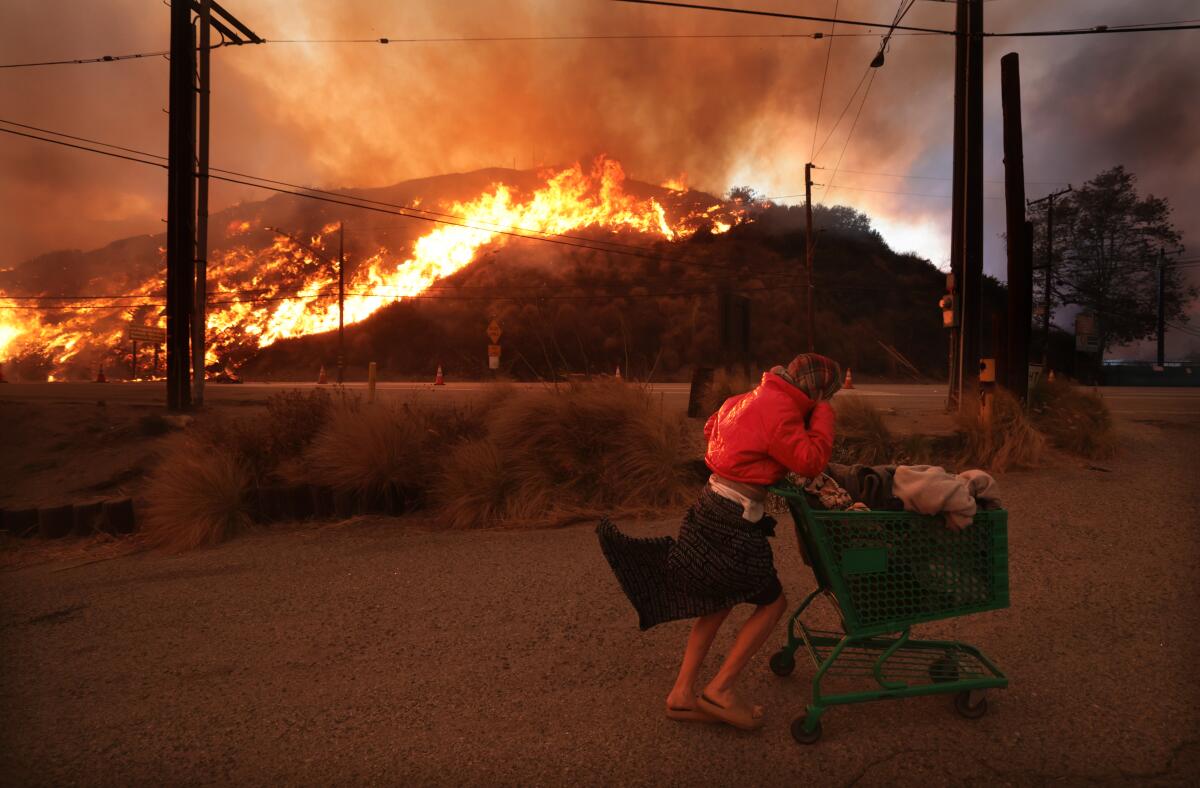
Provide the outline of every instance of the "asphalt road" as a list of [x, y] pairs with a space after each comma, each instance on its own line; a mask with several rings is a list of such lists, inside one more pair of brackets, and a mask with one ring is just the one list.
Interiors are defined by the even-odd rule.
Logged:
[[[89, 402], [100, 399], [151, 404], [165, 404], [165, 388], [163, 383], [11, 383], [0, 386], [0, 398], [10, 398]], [[1200, 388], [1155, 388], [1099, 387], [1094, 389], [1104, 397], [1113, 413], [1134, 417], [1165, 416], [1186, 416], [1200, 414]], [[944, 410], [946, 399], [946, 386], [920, 384], [857, 384], [854, 393], [869, 398], [878, 406], [930, 412]], [[471, 396], [493, 384], [482, 382], [452, 382], [440, 387], [428, 383], [387, 382], [378, 384], [378, 395], [382, 400], [424, 396], [460, 399]], [[260, 402], [280, 390], [317, 388], [315, 383], [245, 383], [241, 384], [208, 384], [204, 394], [211, 402], [246, 403]], [[666, 404], [681, 408], [686, 407], [689, 387], [684, 383], [657, 383], [649, 387], [652, 392], [661, 393]], [[366, 395], [366, 383], [345, 384], [347, 390]], [[515, 384], [521, 386], [540, 386], [545, 384]]]
[[[541, 531], [451, 532], [430, 521], [376, 519], [263, 531], [211, 549], [174, 556], [150, 553], [85, 564], [53, 562], [0, 573], [0, 783], [11, 785], [690, 785], [797, 785], [1088, 784], [1193, 785], [1200, 770], [1200, 686], [1196, 681], [1200, 619], [1200, 504], [1194, 460], [1200, 447], [1200, 422], [1121, 419], [1122, 455], [1100, 466], [1063, 457], [1039, 471], [1006, 474], [999, 482], [1010, 520], [1012, 608], [918, 628], [976, 644], [1009, 675], [1011, 687], [992, 695], [988, 717], [963, 721], [941, 696], [836, 708], [825, 714], [823, 741], [807, 749], [791, 741], [787, 724], [806, 704], [813, 668], [802, 662], [792, 677], [779, 680], [765, 666], [780, 631], [748, 668], [742, 691], [768, 707], [768, 725], [758, 733], [667, 721], [661, 711], [689, 626], [681, 621], [641, 633], [587, 526]], [[789, 527], [773, 543], [781, 578], [793, 604], [814, 586]], [[670, 534], [675, 522], [624, 522], [632, 534]], [[727, 630], [713, 648], [718, 658], [730, 645]]]

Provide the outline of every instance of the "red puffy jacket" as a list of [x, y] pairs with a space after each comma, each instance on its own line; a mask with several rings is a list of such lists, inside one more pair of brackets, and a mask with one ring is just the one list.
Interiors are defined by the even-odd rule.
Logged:
[[765, 372], [759, 386], [749, 392], [727, 399], [705, 424], [705, 433], [708, 443], [705, 462], [713, 472], [731, 481], [759, 485], [769, 485], [778, 481], [790, 471], [804, 477], [813, 477], [824, 471], [830, 459], [834, 434], [835, 414], [827, 401], [814, 402], [802, 391], [777, 375]]

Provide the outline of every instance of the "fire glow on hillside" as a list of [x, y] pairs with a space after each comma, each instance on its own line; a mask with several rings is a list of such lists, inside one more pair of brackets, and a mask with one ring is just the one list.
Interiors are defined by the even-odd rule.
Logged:
[[[344, 322], [359, 322], [390, 302], [422, 295], [439, 281], [471, 265], [482, 248], [513, 241], [512, 232], [536, 237], [590, 230], [613, 234], [633, 234], [669, 241], [684, 239], [701, 229], [720, 234], [745, 218], [740, 207], [720, 203], [672, 220], [663, 204], [654, 198], [639, 199], [624, 190], [625, 175], [619, 162], [600, 156], [589, 171], [578, 165], [541, 174], [544, 184], [526, 196], [500, 182], [473, 200], [443, 205], [436, 218], [448, 220], [416, 240], [405, 256], [382, 246], [365, 258], [348, 261]], [[207, 363], [227, 363], [279, 340], [332, 330], [338, 326], [337, 275], [335, 268], [303, 245], [278, 235], [269, 245], [256, 247], [239, 242], [208, 261]], [[165, 326], [160, 306], [131, 306], [162, 298], [165, 274], [160, 273], [111, 303], [129, 302], [129, 308], [91, 308], [85, 303], [56, 309], [0, 310], [0, 361], [34, 354], [45, 359], [54, 378], [78, 377], [125, 346], [124, 333], [128, 323]], [[309, 245], [326, 253], [336, 247], [337, 223], [331, 223], [309, 239]], [[239, 219], [225, 229], [230, 239], [261, 229]]]

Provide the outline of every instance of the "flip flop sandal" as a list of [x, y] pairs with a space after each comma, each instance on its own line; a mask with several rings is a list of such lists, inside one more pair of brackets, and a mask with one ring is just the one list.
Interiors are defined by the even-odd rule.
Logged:
[[706, 712], [697, 708], [683, 708], [668, 706], [666, 708], [666, 716], [670, 719], [678, 721], [686, 721], [706, 723], [716, 723], [721, 721]]
[[697, 700], [697, 708], [725, 723], [742, 730], [751, 731], [760, 729], [764, 723], [764, 717], [753, 717], [753, 709], [742, 705], [738, 705], [726, 707], [714, 702], [702, 693]]

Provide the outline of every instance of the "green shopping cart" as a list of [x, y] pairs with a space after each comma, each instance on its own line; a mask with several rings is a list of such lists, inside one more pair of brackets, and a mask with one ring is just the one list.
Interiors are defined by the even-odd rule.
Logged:
[[[912, 625], [1008, 607], [1009, 602], [1006, 510], [979, 510], [972, 523], [959, 532], [946, 528], [941, 518], [896, 511], [829, 511], [812, 509], [801, 489], [783, 482], [770, 490], [785, 499], [794, 518], [797, 537], [805, 562], [811, 566], [818, 584], [789, 619], [787, 644], [770, 658], [770, 668], [779, 676], [788, 676], [795, 670], [796, 652], [802, 645], [815, 665], [810, 706], [791, 725], [792, 736], [801, 744], [813, 744], [821, 738], [821, 716], [829, 706], [932, 694], [955, 693], [954, 706], [962, 716], [973, 719], [987, 713], [985, 691], [1007, 687], [1007, 677], [974, 646], [954, 641], [911, 639]], [[841, 616], [841, 632], [810, 628], [801, 617], [819, 595], [828, 597]], [[851, 692], [826, 692], [822, 684], [835, 677], [845, 677], [856, 688]]]

